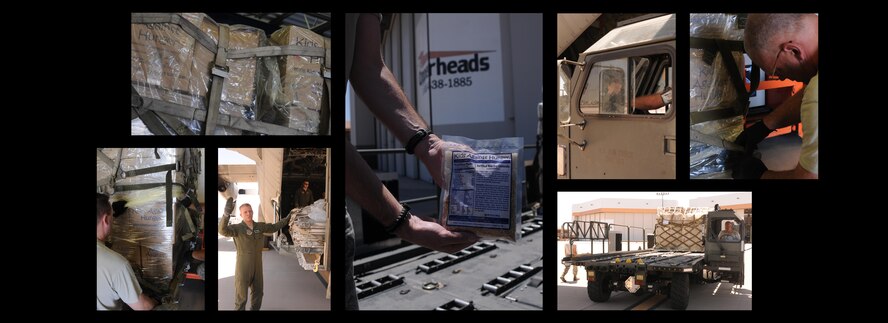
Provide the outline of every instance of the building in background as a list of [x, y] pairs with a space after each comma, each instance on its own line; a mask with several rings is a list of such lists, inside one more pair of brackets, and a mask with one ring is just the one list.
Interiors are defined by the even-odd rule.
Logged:
[[[456, 135], [477, 139], [512, 137], [523, 137], [526, 145], [536, 142], [538, 113], [536, 108], [542, 100], [542, 14], [396, 14], [383, 16], [382, 50], [386, 65], [391, 69], [408, 98], [437, 135]], [[403, 148], [402, 144], [376, 119], [352, 89], [347, 91], [349, 140], [359, 149], [376, 148]], [[367, 162], [381, 172], [396, 172], [400, 175], [431, 182], [431, 178], [415, 157], [404, 154], [387, 154], [369, 158]], [[524, 158], [531, 159], [535, 152], [526, 150]]]

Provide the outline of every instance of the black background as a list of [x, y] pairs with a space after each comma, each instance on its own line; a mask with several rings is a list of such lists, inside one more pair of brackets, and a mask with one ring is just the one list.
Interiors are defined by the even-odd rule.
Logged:
[[[751, 312], [557, 312], [556, 270], [545, 270], [544, 311], [536, 313], [517, 312], [471, 313], [484, 319], [518, 319], [543, 320], [554, 315], [559, 319], [591, 320], [628, 317], [682, 319], [697, 315], [713, 315], [716, 320], [748, 319], [754, 315], [780, 319], [791, 313], [807, 319], [824, 311], [845, 311], [856, 307], [854, 298], [865, 304], [867, 298], [850, 287], [868, 284], [878, 290], [881, 275], [866, 270], [876, 256], [858, 257], [858, 252], [867, 248], [860, 235], [871, 235], [864, 225], [882, 213], [868, 207], [874, 190], [880, 191], [877, 156], [883, 137], [867, 133], [880, 127], [874, 122], [880, 114], [878, 82], [864, 83], [863, 74], [880, 70], [878, 44], [884, 28], [864, 27], [884, 19], [879, 15], [868, 14], [865, 6], [844, 2], [827, 7], [816, 0], [778, 5], [772, 1], [725, 2], [719, 1], [681, 3], [624, 1], [578, 1], [485, 4], [455, 1], [418, 3], [352, 4], [325, 2], [277, 2], [265, 5], [250, 3], [205, 3], [159, 9], [155, 3], [137, 3], [126, 9], [79, 19], [64, 26], [69, 30], [83, 24], [92, 26], [77, 39], [60, 39], [74, 56], [63, 66], [78, 65], [77, 71], [67, 79], [58, 67], [47, 72], [44, 85], [64, 81], [68, 107], [87, 118], [57, 117], [58, 128], [39, 129], [62, 144], [34, 148], [64, 151], [68, 141], [76, 142], [75, 164], [65, 159], [65, 173], [77, 175], [76, 183], [92, 181], [90, 173], [79, 169], [91, 169], [83, 136], [96, 147], [205, 147], [206, 188], [216, 187], [217, 148], [224, 147], [331, 147], [331, 197], [329, 201], [332, 219], [332, 311], [305, 313], [283, 312], [240, 313], [217, 310], [217, 263], [207, 261], [206, 312], [96, 313], [93, 317], [99, 321], [144, 320], [215, 321], [269, 319], [305, 320], [330, 319], [401, 321], [407, 319], [438, 320], [427, 312], [417, 312], [409, 318], [387, 312], [349, 313], [343, 310], [342, 278], [343, 252], [344, 182], [343, 171], [345, 85], [342, 67], [333, 69], [332, 137], [131, 137], [126, 110], [119, 106], [128, 100], [125, 80], [129, 78], [129, 12], [171, 11], [331, 12], [334, 67], [344, 66], [343, 7], [350, 11], [415, 12], [541, 12], [543, 16], [543, 50], [544, 120], [545, 192], [544, 251], [544, 264], [556, 263], [557, 191], [752, 191], [760, 224], [756, 279], [760, 289]], [[690, 181], [688, 177], [687, 130], [687, 109], [678, 106], [676, 180], [583, 180], [561, 181], [555, 180], [556, 60], [549, 49], [556, 47], [556, 14], [589, 12], [678, 12], [677, 60], [687, 62], [688, 34], [680, 32], [688, 25], [688, 12], [820, 12], [820, 69], [821, 77], [820, 146], [826, 153], [820, 157], [820, 179], [812, 181]], [[77, 239], [73, 253], [67, 244], [34, 245], [50, 252], [45, 274], [30, 281], [43, 290], [38, 295], [38, 306], [72, 308], [78, 317], [93, 309], [87, 295], [93, 291], [91, 274], [90, 259], [78, 259], [88, 245], [85, 239]], [[206, 193], [206, 247], [209, 255], [216, 255], [216, 192]], [[85, 198], [78, 189], [74, 204], [76, 210], [63, 212], [73, 214], [77, 229], [49, 236], [59, 239], [86, 228], [88, 220], [78, 220]], [[681, 86], [689, 83], [688, 69], [678, 69], [676, 93], [682, 93]], [[866, 104], [851, 104], [852, 97], [874, 97]], [[58, 166], [58, 159], [43, 158], [43, 162]], [[842, 13], [832, 11], [837, 7], [856, 12]], [[869, 216], [854, 222], [844, 222], [858, 216]], [[52, 216], [70, 218], [63, 214]]]

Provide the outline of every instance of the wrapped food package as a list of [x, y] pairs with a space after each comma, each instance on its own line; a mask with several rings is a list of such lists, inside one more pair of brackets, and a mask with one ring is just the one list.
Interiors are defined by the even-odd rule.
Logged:
[[480, 237], [499, 238], [515, 241], [521, 238], [521, 213], [520, 204], [521, 198], [519, 185], [523, 180], [523, 165], [521, 154], [523, 147], [523, 137], [486, 140], [474, 140], [467, 138], [445, 135], [444, 139], [455, 146], [445, 147], [443, 172], [444, 180], [441, 199], [440, 223], [449, 230], [458, 231], [471, 231]]

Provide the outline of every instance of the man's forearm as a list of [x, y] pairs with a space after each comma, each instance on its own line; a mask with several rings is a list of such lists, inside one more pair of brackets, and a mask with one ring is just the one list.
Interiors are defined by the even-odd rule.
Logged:
[[355, 148], [351, 143], [346, 143], [346, 159], [345, 176], [347, 185], [345, 185], [347, 196], [371, 213], [382, 225], [387, 226], [393, 223], [401, 208], [399, 201], [394, 197], [376, 176], [372, 169], [363, 160]]
[[219, 234], [220, 234], [227, 237], [231, 237], [234, 233], [229, 226], [230, 215], [225, 214], [220, 221], [219, 226]]
[[788, 99], [770, 113], [763, 118], [763, 121], [768, 128], [773, 130], [796, 124], [801, 122], [800, 115], [800, 109], [804, 91], [800, 91]]
[[140, 310], [145, 311], [150, 310], [154, 308], [156, 304], [156, 302], [144, 293], [139, 295], [138, 303], [132, 304], [127, 304], [135, 310]]
[[661, 107], [665, 106], [662, 97], [661, 98], [662, 93], [656, 93], [652, 94], [638, 97], [635, 98], [635, 109], [640, 110], [649, 110], [658, 109]]
[[288, 217], [283, 218], [269, 227], [270, 229], [265, 233], [272, 233], [282, 229], [284, 226], [288, 224], [290, 219], [290, 215], [286, 216]]
[[412, 106], [389, 69], [384, 63], [380, 51], [380, 42], [379, 19], [374, 15], [365, 14], [360, 17], [358, 24], [353, 66], [350, 77], [353, 87], [362, 100], [379, 120], [404, 144], [421, 128], [428, 128], [426, 123]]

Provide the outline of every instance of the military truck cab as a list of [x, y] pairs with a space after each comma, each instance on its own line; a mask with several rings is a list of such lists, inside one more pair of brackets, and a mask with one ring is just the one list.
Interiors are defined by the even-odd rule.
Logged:
[[[744, 254], [746, 231], [743, 220], [737, 217], [733, 210], [717, 210], [707, 214], [706, 219], [705, 257], [705, 264], [702, 278], [708, 281], [722, 281], [740, 285], [744, 284]], [[728, 226], [733, 230], [733, 234], [727, 234]]]
[[660, 16], [626, 24], [612, 30], [580, 55], [578, 61], [559, 60], [559, 92], [558, 114], [557, 171], [559, 179], [609, 178], [613, 179], [640, 178], [675, 179], [676, 138], [675, 133], [675, 103], [681, 104], [683, 98], [672, 94], [675, 78], [675, 52], [676, 18], [674, 14]]

